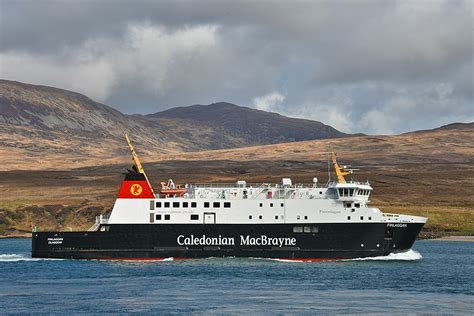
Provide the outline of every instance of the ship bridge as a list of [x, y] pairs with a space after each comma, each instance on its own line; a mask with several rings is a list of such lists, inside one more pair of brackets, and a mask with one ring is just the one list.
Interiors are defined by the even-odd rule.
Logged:
[[338, 200], [343, 201], [355, 201], [368, 202], [370, 194], [373, 189], [368, 181], [364, 182], [351, 181], [349, 182], [340, 183], [338, 182], [333, 182], [329, 184], [328, 188], [333, 189]]

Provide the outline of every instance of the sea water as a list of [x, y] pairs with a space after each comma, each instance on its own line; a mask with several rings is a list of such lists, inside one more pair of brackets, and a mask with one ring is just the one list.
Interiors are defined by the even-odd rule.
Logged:
[[60, 314], [83, 313], [127, 313], [131, 312], [169, 314], [254, 314], [385, 313], [398, 314], [415, 313], [474, 314], [474, 243], [442, 241], [417, 241], [413, 249], [405, 253], [375, 258], [313, 263], [253, 258], [212, 258], [182, 261], [120, 262], [115, 261], [53, 260], [35, 259], [30, 257], [31, 239], [2, 239], [0, 243], [0, 313], [49, 313]]

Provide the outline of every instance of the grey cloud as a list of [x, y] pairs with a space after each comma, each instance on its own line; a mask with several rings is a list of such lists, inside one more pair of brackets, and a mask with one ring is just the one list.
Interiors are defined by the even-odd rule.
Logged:
[[[455, 121], [473, 120], [473, 72], [472, 1], [149, 1], [14, 1], [0, 0], [1, 41], [0, 54], [0, 74], [3, 78], [56, 86], [81, 92], [128, 113], [149, 113], [174, 106], [222, 101], [254, 106], [254, 99], [274, 93], [285, 96], [284, 101], [269, 104], [267, 109], [291, 116], [308, 117], [323, 121], [347, 132], [390, 133], [430, 127]], [[439, 89], [446, 92], [440, 98]]]

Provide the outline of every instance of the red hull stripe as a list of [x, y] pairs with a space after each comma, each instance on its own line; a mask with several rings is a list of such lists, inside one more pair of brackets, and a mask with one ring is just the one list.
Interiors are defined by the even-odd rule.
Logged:
[[167, 260], [165, 261], [171, 260], [169, 261], [185, 260], [189, 260], [192, 258], [178, 258], [170, 257], [168, 258], [103, 258], [91, 259], [94, 260], [102, 260], [107, 261], [111, 260], [116, 261], [163, 261]]
[[[106, 261], [110, 260], [117, 261], [163, 261], [167, 260], [172, 261], [182, 260], [186, 260], [201, 259], [199, 258], [177, 258], [171, 257], [173, 258], [102, 258], [92, 259], [95, 260], [102, 260]], [[342, 258], [269, 258], [267, 259], [274, 260], [290, 261], [301, 262], [318, 262], [329, 261], [346, 260]]]

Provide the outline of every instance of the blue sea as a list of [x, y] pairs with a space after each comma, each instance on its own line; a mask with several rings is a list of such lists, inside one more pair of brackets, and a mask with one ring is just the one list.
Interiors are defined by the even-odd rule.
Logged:
[[433, 314], [474, 314], [474, 243], [442, 241], [417, 241], [413, 249], [406, 253], [371, 259], [311, 263], [305, 262], [289, 262], [265, 259], [219, 258], [179, 261], [143, 262], [67, 260], [50, 260], [32, 259], [29, 254], [31, 246], [31, 239], [1, 239], [0, 244], [0, 314], [32, 313], [37, 314], [108, 313], [201, 314], [320, 314], [348, 313]]

